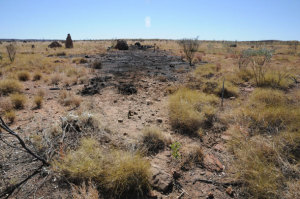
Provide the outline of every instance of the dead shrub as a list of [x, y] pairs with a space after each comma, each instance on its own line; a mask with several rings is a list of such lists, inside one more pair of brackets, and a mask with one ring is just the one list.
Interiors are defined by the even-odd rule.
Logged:
[[188, 61], [190, 65], [191, 66], [192, 66], [192, 62], [194, 58], [195, 54], [198, 50], [200, 44], [198, 40], [198, 38], [194, 39], [183, 39], [178, 42], [178, 43], [182, 48], [186, 58]]
[[66, 91], [62, 91], [61, 93], [60, 91], [59, 102], [64, 106], [72, 106], [79, 107], [82, 101], [80, 97], [72, 94], [71, 93]]
[[6, 46], [7, 51], [9, 59], [10, 59], [11, 63], [14, 62], [16, 54], [16, 48], [17, 50], [16, 44], [10, 44]]

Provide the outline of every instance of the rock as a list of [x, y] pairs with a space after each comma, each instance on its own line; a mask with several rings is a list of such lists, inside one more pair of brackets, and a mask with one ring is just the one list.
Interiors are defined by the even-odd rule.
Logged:
[[55, 41], [54, 41], [49, 45], [47, 46], [50, 48], [58, 48], [63, 46], [59, 43], [60, 42]]
[[148, 105], [152, 105], [154, 103], [152, 101], [148, 100], [146, 100], [146, 104]]
[[73, 42], [71, 38], [70, 34], [68, 34], [66, 39], [65, 46], [67, 48], [73, 48]]
[[177, 171], [174, 169], [172, 171], [172, 175], [175, 180], [179, 179], [181, 176], [181, 174]]
[[124, 122], [122, 121], [124, 120], [119, 118], [118, 121], [120, 123]]
[[232, 100], [236, 99], [236, 97], [231, 97], [228, 99]]
[[157, 190], [164, 193], [167, 193], [171, 191], [173, 186], [173, 180], [172, 176], [161, 169], [160, 167], [156, 166], [157, 167], [152, 167], [152, 173], [153, 175], [151, 181], [152, 187]]
[[225, 150], [224, 146], [220, 144], [216, 144], [213, 148], [215, 148], [213, 149], [219, 152], [221, 152]]
[[209, 192], [207, 199], [214, 199], [214, 197], [213, 193]]
[[233, 197], [234, 193], [234, 192], [231, 186], [230, 186], [226, 188], [226, 192], [229, 196]]
[[206, 168], [211, 171], [215, 171], [219, 172], [223, 171], [224, 167], [217, 157], [216, 157], [212, 154], [206, 154], [203, 161], [205, 168]]
[[163, 122], [162, 118], [158, 118], [155, 120], [159, 123], [162, 123]]

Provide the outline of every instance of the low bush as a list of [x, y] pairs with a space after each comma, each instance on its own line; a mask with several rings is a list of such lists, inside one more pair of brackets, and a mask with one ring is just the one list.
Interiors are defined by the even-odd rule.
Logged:
[[275, 145], [270, 142], [262, 136], [255, 136], [249, 139], [244, 138], [240, 133], [239, 137], [234, 138], [231, 142], [231, 149], [236, 158], [233, 163], [231, 167], [232, 172], [234, 173], [234, 177], [239, 181], [243, 183], [242, 189], [244, 193], [248, 193], [252, 198], [257, 198], [270, 199], [277, 198], [281, 195], [282, 183], [284, 178], [281, 172], [280, 168], [277, 167], [279, 158]]
[[5, 80], [0, 80], [0, 95], [7, 95], [11, 93], [20, 92], [22, 88], [22, 86], [17, 80], [11, 79], [3, 79]]
[[42, 107], [43, 97], [39, 95], [38, 95], [34, 97], [34, 103], [36, 107], [37, 109], [38, 107], [38, 109]]
[[286, 95], [281, 91], [270, 89], [264, 89], [255, 89], [251, 96], [247, 105], [242, 111], [242, 115], [248, 118], [250, 128], [252, 133], [277, 133], [283, 130], [295, 131], [300, 125], [295, 121], [300, 121], [300, 110], [298, 109], [296, 104], [292, 103], [292, 101], [286, 97]]
[[142, 198], [146, 196], [150, 189], [150, 185], [149, 181], [150, 175], [150, 166], [149, 162], [138, 155], [136, 155], [126, 152], [119, 152], [121, 151], [111, 154], [114, 160], [112, 165], [105, 171], [107, 171], [105, 179], [106, 185], [106, 189], [110, 191], [115, 198]]
[[19, 72], [17, 75], [18, 79], [21, 81], [28, 81], [30, 79], [30, 75], [29, 72], [25, 71], [21, 71], [23, 72]]
[[61, 80], [62, 80], [62, 78], [60, 74], [53, 74], [51, 77], [51, 84], [56, 85], [58, 85]]
[[172, 126], [177, 129], [184, 133], [190, 134], [194, 134], [200, 127], [204, 128], [211, 127], [214, 119], [216, 115], [217, 110], [215, 107], [219, 100], [218, 98], [212, 95], [205, 94], [200, 92], [184, 88], [180, 88], [177, 92], [170, 96], [169, 101], [169, 115]]
[[33, 76], [33, 81], [37, 81], [41, 79], [42, 78], [42, 74], [39, 72], [35, 72]]
[[16, 115], [14, 111], [12, 110], [8, 110], [10, 111], [5, 112], [4, 117], [10, 122], [8, 123], [13, 123], [15, 121]]
[[150, 189], [149, 179], [150, 175], [150, 163], [138, 155], [132, 154], [128, 152], [116, 151], [115, 152], [105, 151], [101, 149], [97, 141], [91, 138], [83, 138], [78, 149], [73, 151], [69, 151], [62, 159], [53, 161], [52, 167], [55, 171], [64, 175], [71, 180], [86, 180], [91, 179], [99, 186], [103, 188], [107, 194], [114, 198], [140, 198], [146, 195]]
[[59, 102], [64, 106], [72, 106], [79, 107], [82, 101], [80, 97], [67, 92], [68, 91], [62, 91], [61, 93], [60, 91]]
[[78, 199], [98, 199], [99, 197], [99, 193], [97, 189], [96, 185], [94, 185], [90, 180], [88, 183], [84, 182], [79, 186], [74, 184], [71, 185], [72, 191], [72, 197]]
[[25, 105], [26, 101], [26, 99], [25, 95], [21, 94], [12, 94], [10, 97], [12, 103], [14, 108], [17, 109], [23, 109]]
[[147, 154], [155, 154], [164, 149], [164, 148], [166, 144], [166, 139], [164, 135], [162, 134], [161, 130], [157, 127], [146, 127], [143, 131], [142, 139], [143, 147], [145, 147]]
[[95, 60], [92, 64], [92, 68], [97, 69], [101, 69], [102, 67], [102, 62], [99, 60]]

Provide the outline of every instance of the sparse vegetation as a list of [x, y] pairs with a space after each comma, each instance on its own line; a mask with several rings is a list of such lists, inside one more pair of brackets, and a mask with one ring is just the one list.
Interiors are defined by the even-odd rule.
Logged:
[[62, 105], [67, 106], [72, 106], [79, 107], [81, 103], [81, 101], [82, 101], [80, 97], [67, 92], [68, 91], [62, 91], [61, 93], [60, 91], [59, 101]]
[[100, 147], [96, 140], [90, 138], [82, 139], [80, 147], [75, 151], [71, 151], [60, 161], [53, 162], [53, 167], [57, 172], [61, 172], [69, 178], [72, 179], [93, 179], [98, 186], [104, 186], [105, 189], [109, 191], [109, 194], [117, 198], [121, 198], [140, 197], [145, 196], [150, 189], [149, 182], [149, 171], [150, 165], [146, 160], [142, 159], [139, 155], [135, 155], [125, 152], [118, 151], [109, 153], [103, 151]]
[[12, 94], [10, 97], [12, 103], [14, 108], [17, 109], [23, 109], [25, 105], [26, 101], [26, 97], [25, 95], [16, 93], [17, 94]]
[[0, 80], [0, 94], [3, 95], [7, 95], [11, 93], [20, 92], [22, 88], [22, 86], [17, 80], [11, 79], [3, 79], [5, 80]]
[[8, 56], [12, 64], [14, 62], [16, 54], [16, 50], [17, 48], [15, 44], [10, 44], [6, 46], [6, 51], [7, 49]]
[[198, 50], [200, 44], [198, 40], [198, 38], [194, 38], [196, 39], [183, 39], [178, 42], [181, 47], [182, 48], [186, 58], [188, 61], [191, 67], [192, 65], [192, 64], [195, 54]]
[[4, 115], [5, 117], [9, 122], [9, 123], [13, 123], [15, 121], [16, 115], [14, 111], [15, 110], [10, 110], [6, 112], [5, 113]]
[[158, 153], [161, 149], [162, 151], [167, 143], [165, 142], [167, 141], [165, 136], [163, 135], [161, 131], [158, 127], [153, 127], [147, 127], [143, 130], [142, 141], [143, 145], [146, 149], [148, 154], [153, 154]]
[[43, 97], [39, 95], [38, 95], [34, 97], [34, 103], [36, 107], [37, 109], [38, 107], [38, 109], [42, 107]]
[[189, 134], [193, 134], [198, 131], [199, 128], [206, 128], [212, 125], [214, 119], [216, 115], [217, 109], [215, 106], [219, 102], [218, 98], [212, 95], [205, 94], [197, 91], [191, 90], [184, 88], [180, 88], [177, 92], [170, 96], [169, 103], [169, 114], [171, 123], [174, 128], [181, 130], [181, 132]]
[[28, 81], [30, 79], [30, 75], [29, 72], [25, 71], [21, 71], [23, 72], [19, 72], [17, 75], [19, 80], [22, 81]]
[[181, 155], [179, 151], [181, 146], [182, 145], [178, 142], [174, 142], [174, 143], [170, 145], [172, 153], [173, 158], [178, 159], [182, 158], [181, 157]]
[[41, 80], [42, 76], [43, 75], [39, 72], [35, 72], [33, 76], [33, 81], [36, 81]]

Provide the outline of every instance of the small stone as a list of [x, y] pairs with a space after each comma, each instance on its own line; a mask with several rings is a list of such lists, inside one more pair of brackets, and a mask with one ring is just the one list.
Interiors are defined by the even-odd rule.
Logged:
[[205, 172], [200, 172], [200, 175], [205, 175], [207, 173]]
[[207, 199], [214, 199], [214, 197], [213, 193], [209, 192]]
[[155, 120], [159, 123], [162, 123], [163, 122], [162, 118], [158, 118]]
[[123, 119], [118, 119], [118, 122], [121, 123], [123, 122]]
[[226, 188], [226, 192], [229, 196], [233, 196], [234, 194], [234, 192], [231, 186], [230, 186]]
[[146, 104], [148, 105], [152, 105], [154, 103], [149, 100], [146, 100]]
[[236, 99], [236, 97], [230, 97], [230, 100], [232, 100]]

